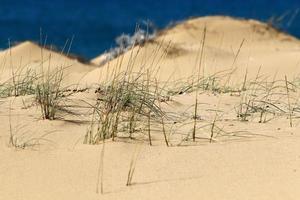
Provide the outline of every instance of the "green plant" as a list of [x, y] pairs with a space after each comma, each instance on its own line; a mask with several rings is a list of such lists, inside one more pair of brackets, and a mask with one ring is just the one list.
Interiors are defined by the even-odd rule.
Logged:
[[[195, 82], [199, 85], [201, 79], [200, 76], [202, 64], [202, 62], [204, 50], [206, 35], [206, 27], [204, 27], [203, 36], [201, 43], [201, 48], [199, 61], [197, 75], [197, 82]], [[195, 142], [196, 136], [196, 130], [198, 114], [198, 92], [199, 90], [197, 88], [195, 95], [195, 100], [194, 115], [193, 117], [194, 121], [192, 137], [194, 142]], [[196, 57], [196, 66], [198, 61]], [[203, 75], [204, 77], [204, 72]]]
[[59, 69], [51, 74], [49, 71], [45, 78], [44, 76], [41, 81], [37, 83], [36, 87], [35, 96], [36, 102], [39, 104], [43, 118], [44, 119], [54, 120], [56, 116], [57, 112], [63, 108], [61, 103], [65, 100], [65, 95], [62, 88], [63, 73], [63, 69]]
[[288, 102], [288, 106], [289, 118], [289, 122], [291, 128], [293, 126], [292, 117], [292, 112], [290, 98], [288, 82], [287, 76], [285, 76], [285, 81], [286, 91]]
[[140, 152], [140, 147], [138, 147], [138, 144], [137, 144], [131, 160], [128, 173], [127, 178], [126, 186], [130, 186], [132, 183], [133, 176], [135, 171], [137, 159], [138, 159]]
[[136, 130], [137, 126], [140, 126], [144, 124], [142, 119], [147, 119], [150, 112], [154, 116], [161, 116], [164, 114], [157, 103], [156, 103], [161, 96], [157, 97], [155, 90], [151, 89], [149, 80], [144, 80], [141, 75], [137, 75], [134, 79], [130, 74], [130, 77], [124, 74], [120, 74], [115, 77], [113, 81], [106, 85], [100, 86], [96, 91], [98, 94], [98, 98], [96, 103], [93, 107], [93, 117], [91, 125], [85, 137], [85, 143], [94, 144], [99, 143], [102, 139], [115, 138], [117, 133], [124, 127], [128, 127], [128, 135], [131, 139]]
[[6, 81], [6, 82], [0, 84], [0, 97], [5, 98], [5, 97], [16, 96], [14, 97], [20, 96], [31, 95], [35, 93], [35, 83], [38, 79], [38, 75], [34, 70], [30, 69], [26, 69], [26, 72], [24, 73], [21, 71], [17, 71], [11, 79]]

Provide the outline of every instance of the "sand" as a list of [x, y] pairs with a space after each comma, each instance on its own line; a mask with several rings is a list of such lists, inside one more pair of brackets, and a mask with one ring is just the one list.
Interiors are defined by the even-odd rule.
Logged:
[[[263, 23], [253, 20], [242, 20], [225, 17], [214, 16], [212, 17], [204, 17], [189, 20], [161, 32], [159, 37], [142, 47], [138, 46], [123, 55], [121, 71], [125, 70], [132, 57], [136, 58], [133, 64], [133, 71], [159, 68], [157, 78], [161, 81], [177, 81], [192, 76], [197, 68], [195, 64], [197, 56], [201, 47], [201, 41], [203, 37], [204, 27], [207, 29], [202, 68], [206, 76], [226, 70], [234, 73], [232, 83], [238, 82], [244, 76], [247, 70], [249, 77], [255, 77], [260, 66], [262, 66], [261, 73], [269, 77], [273, 77], [275, 73], [293, 78], [299, 74], [299, 41], [293, 37], [279, 32]], [[108, 69], [111, 70], [116, 67], [122, 58], [119, 57], [87, 75], [87, 83], [96, 82]], [[100, 59], [102, 55], [99, 57], [92, 60]], [[234, 59], [238, 53], [237, 60]]]
[[[162, 102], [162, 109], [168, 113], [179, 114], [188, 116], [188, 121], [192, 121], [196, 93], [200, 102], [198, 109], [200, 117], [197, 132], [197, 142], [183, 140], [192, 131], [192, 124], [183, 125], [173, 119], [167, 120], [166, 129], [171, 147], [166, 147], [161, 132], [153, 131], [153, 146], [149, 146], [146, 134], [137, 132], [137, 139], [117, 138], [115, 142], [108, 138], [105, 144], [103, 175], [103, 195], [96, 192], [99, 163], [103, 145], [82, 144], [91, 119], [91, 108], [85, 107], [87, 102], [94, 103], [97, 96], [92, 88], [71, 96], [66, 103], [78, 114], [62, 113], [57, 120], [43, 120], [39, 106], [34, 103], [34, 95], [0, 98], [0, 183], [0, 199], [28, 200], [49, 199], [70, 199], [74, 200], [87, 199], [182, 199], [261, 199], [266, 200], [299, 199], [300, 172], [299, 117], [296, 109], [293, 114], [293, 127], [289, 126], [289, 116], [286, 112], [266, 115], [267, 123], [259, 123], [259, 113], [255, 113], [244, 121], [237, 120], [237, 112], [244, 93], [233, 91], [223, 93], [209, 90], [205, 91], [175, 94], [170, 101]], [[44, 53], [54, 60], [47, 64], [51, 69], [71, 62], [64, 84], [74, 84], [79, 82], [81, 86], [93, 86], [102, 81], [112, 79], [108, 72], [120, 66], [120, 71], [125, 71], [130, 58], [134, 55], [133, 71], [160, 69], [155, 77], [161, 85], [166, 83], [170, 85], [196, 73], [195, 61], [199, 51], [204, 27], [207, 27], [207, 38], [204, 48], [204, 73], [208, 75], [227, 69], [235, 69], [228, 85], [234, 86], [243, 82], [246, 68], [248, 72], [248, 79], [255, 77], [260, 66], [263, 80], [272, 80], [275, 73], [278, 79], [282, 80], [286, 74], [290, 81], [297, 77], [300, 48], [300, 42], [296, 38], [277, 31], [263, 23], [252, 20], [244, 20], [218, 16], [214, 17], [204, 17], [188, 20], [161, 32], [155, 40], [138, 47], [102, 66], [81, 63], [77, 60], [46, 49]], [[22, 63], [28, 67], [39, 67], [41, 62], [41, 48], [29, 41], [12, 48], [13, 65], [3, 64], [4, 72], [1, 81], [9, 78], [11, 66], [17, 66], [22, 57]], [[280, 99], [279, 103], [274, 100], [277, 106], [288, 112], [284, 87], [278, 89], [279, 93], [272, 95], [269, 99]], [[133, 155], [139, 152], [131, 186], [126, 186], [129, 168]], [[9, 141], [11, 131], [21, 142], [28, 141], [26, 149], [10, 147]], [[211, 124], [214, 120], [222, 130], [214, 135], [213, 142], [209, 142]], [[290, 90], [290, 103], [297, 108], [299, 92]], [[236, 61], [232, 64], [240, 45], [245, 40]], [[257, 98], [264, 97], [267, 92], [263, 90], [257, 92]], [[0, 61], [7, 57], [8, 50], [0, 53]], [[171, 40], [171, 47], [167, 47]]]
[[33, 42], [29, 41], [25, 41], [4, 51], [0, 52], [0, 58], [1, 62], [0, 66], [1, 74], [1, 81], [3, 82], [11, 79], [13, 73], [19, 75], [26, 74], [26, 70], [32, 70], [39, 74], [43, 73], [46, 74], [50, 71], [55, 71], [58, 69], [62, 69], [64, 74], [63, 85], [69, 85], [78, 84], [85, 74], [91, 71], [97, 67], [87, 63], [82, 63], [75, 59], [67, 56], [67, 52], [66, 48], [63, 52], [57, 52], [53, 50], [47, 48], [43, 48], [39, 46]]

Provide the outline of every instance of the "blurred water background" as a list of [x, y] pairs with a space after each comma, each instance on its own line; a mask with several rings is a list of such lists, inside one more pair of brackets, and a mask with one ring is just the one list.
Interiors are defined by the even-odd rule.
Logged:
[[228, 15], [237, 17], [258, 19], [264, 21], [271, 21], [281, 29], [297, 37], [300, 37], [300, 14], [298, 15], [300, 4], [300, 0], [189, 0], [140, 0], [138, 1], [130, 0], [24, 0], [0, 0], [0, 49], [8, 48], [8, 39], [14, 42], [18, 42], [28, 40], [39, 41], [40, 35], [40, 29], [48, 37], [47, 42], [55, 45], [59, 48], [63, 46], [67, 39], [74, 37], [74, 41], [72, 47], [71, 52], [89, 58], [95, 57], [106, 50], [115, 46], [115, 38], [122, 33], [133, 33], [137, 23], [142, 24], [146, 21], [150, 21], [158, 28], [163, 28], [171, 23], [193, 17], [209, 15]]

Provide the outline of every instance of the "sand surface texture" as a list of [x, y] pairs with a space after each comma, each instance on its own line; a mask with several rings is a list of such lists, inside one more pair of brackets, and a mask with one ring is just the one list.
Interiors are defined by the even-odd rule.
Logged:
[[[75, 59], [29, 42], [22, 43], [0, 53], [1, 72], [0, 83], [0, 200], [32, 200], [141, 199], [211, 199], [296, 200], [300, 198], [300, 128], [299, 79], [300, 43], [298, 39], [280, 32], [265, 24], [254, 20], [243, 20], [217, 16], [191, 19], [164, 30], [154, 39], [141, 46], [137, 46], [100, 67], [96, 65], [104, 56], [93, 59], [90, 64], [83, 64]], [[41, 109], [46, 103], [57, 106], [55, 116], [52, 120], [46, 119]], [[23, 78], [29, 68], [40, 75], [31, 82]], [[126, 102], [113, 113], [115, 102]], [[63, 78], [57, 80], [58, 68], [63, 68]], [[42, 94], [55, 101], [38, 101]], [[43, 90], [38, 94], [38, 86], [53, 91], [48, 93]], [[118, 125], [112, 139], [111, 131], [116, 123]], [[18, 87], [22, 81], [32, 87]], [[108, 132], [103, 131], [107, 124], [112, 124]], [[104, 144], [101, 135], [107, 133]], [[130, 173], [132, 178], [127, 186]], [[149, 145], [149, 132], [152, 145]]]

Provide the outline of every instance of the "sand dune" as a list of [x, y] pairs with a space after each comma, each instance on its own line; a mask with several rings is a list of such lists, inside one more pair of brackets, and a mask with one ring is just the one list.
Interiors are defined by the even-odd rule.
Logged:
[[[263, 23], [253, 20], [234, 19], [229, 17], [217, 16], [191, 19], [161, 31], [157, 38], [142, 46], [138, 46], [102, 66], [88, 65], [48, 49], [43, 49], [31, 42], [26, 42], [0, 53], [1, 81], [9, 79], [18, 67], [37, 69], [54, 70], [58, 67], [66, 67], [64, 85], [79, 83], [87, 89], [76, 91], [69, 90], [62, 93], [54, 120], [44, 120], [42, 105], [34, 94], [17, 96], [9, 95], [0, 99], [0, 199], [25, 200], [43, 200], [130, 199], [148, 199], [181, 200], [185, 199], [232, 200], [248, 199], [253, 200], [297, 200], [300, 196], [300, 153], [299, 138], [300, 125], [299, 82], [298, 77], [299, 69], [300, 43], [298, 39], [278, 31]], [[187, 77], [197, 76], [199, 57], [201, 53], [204, 26], [207, 29], [200, 75], [204, 77], [220, 72], [231, 72], [230, 84], [218, 86], [214, 79], [206, 79], [211, 81], [195, 88], [190, 83], [178, 88], [175, 82], [185, 83]], [[151, 73], [151, 78], [145, 79], [146, 84], [139, 85], [138, 79], [133, 79], [128, 88], [123, 81], [120, 89], [109, 83], [116, 71]], [[89, 136], [93, 130], [102, 134], [108, 134], [103, 127], [117, 128], [116, 138], [97, 141], [94, 146], [83, 143], [89, 140], [94, 140], [98, 135]], [[121, 117], [117, 119], [118, 112], [108, 115], [119, 100], [122, 104]], [[160, 85], [168, 84], [174, 88], [155, 87], [155, 93], [150, 91], [156, 78]], [[132, 182], [127, 186], [130, 169], [135, 164]], [[108, 87], [101, 85], [96, 90], [91, 87], [105, 81]], [[103, 54], [91, 61], [97, 63], [103, 59]], [[227, 80], [229, 76], [221, 73], [216, 75]], [[252, 82], [261, 66], [260, 76]], [[147, 113], [139, 113], [145, 106]], [[101, 183], [103, 187], [103, 195], [99, 190]], [[99, 122], [108, 118], [107, 124]], [[191, 140], [195, 129], [195, 141]], [[116, 95], [109, 99], [112, 92]], [[46, 105], [52, 103], [46, 99]], [[155, 113], [157, 106], [160, 112]]]
[[106, 62], [108, 54], [107, 53], [103, 53], [105, 54], [102, 54], [92, 59], [90, 62], [96, 65], [100, 65], [105, 62]]
[[84, 75], [86, 73], [96, 68], [94, 66], [86, 64], [81, 63], [75, 59], [67, 56], [63, 54], [47, 48], [42, 48], [36, 44], [30, 41], [26, 41], [15, 46], [0, 53], [0, 57], [1, 65], [0, 63], [1, 77], [1, 81], [5, 80], [10, 79], [13, 73], [18, 74], [24, 74], [29, 69], [39, 72], [47, 73], [48, 70], [53, 71], [60, 69], [63, 69], [64, 75], [65, 76], [64, 83], [65, 85], [72, 84], [77, 84]]
[[[108, 68], [113, 69], [121, 59], [125, 66], [130, 62], [135, 72], [143, 69], [160, 68], [158, 78], [162, 81], [172, 80], [174, 81], [189, 77], [194, 74], [198, 66], [195, 65], [197, 56], [201, 47], [203, 35], [204, 27], [207, 29], [204, 50], [204, 54], [202, 66], [203, 73], [207, 76], [225, 70], [234, 71], [233, 82], [240, 81], [248, 69], [249, 76], [253, 78], [261, 65], [261, 73], [271, 77], [276, 73], [281, 74], [286, 74], [292, 78], [299, 73], [298, 62], [299, 64], [300, 43], [298, 39], [278, 31], [266, 24], [253, 20], [233, 19], [235, 18], [214, 16], [198, 18], [185, 21], [173, 27], [160, 32], [159, 36], [153, 41], [141, 47], [137, 46], [123, 55], [120, 56], [99, 69], [96, 69], [87, 76], [88, 83], [97, 82], [100, 76], [104, 77]], [[238, 56], [237, 54], [243, 40], [244, 40]], [[124, 66], [121, 70], [127, 70]], [[238, 57], [234, 63], [236, 55]], [[100, 59], [102, 55], [95, 60]]]

